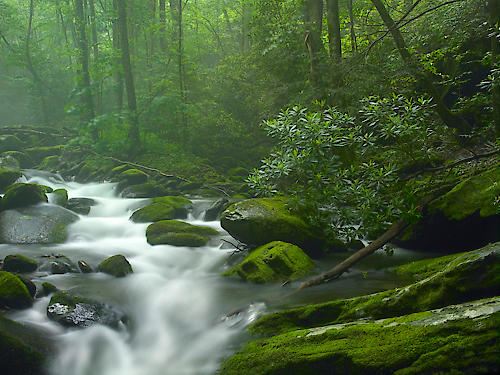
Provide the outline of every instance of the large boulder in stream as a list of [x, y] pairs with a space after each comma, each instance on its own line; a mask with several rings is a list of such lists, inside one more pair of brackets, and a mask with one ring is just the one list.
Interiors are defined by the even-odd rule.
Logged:
[[20, 273], [27, 273], [35, 271], [38, 267], [38, 263], [36, 261], [21, 254], [16, 254], [14, 255], [12, 254], [5, 257], [2, 266], [2, 270], [11, 272]]
[[69, 327], [85, 328], [97, 323], [109, 326], [116, 328], [124, 321], [125, 317], [123, 313], [113, 306], [87, 298], [75, 295], [68, 291], [57, 291], [51, 298], [47, 308], [47, 316], [52, 320]]
[[106, 259], [98, 265], [98, 271], [111, 275], [115, 277], [124, 277], [129, 274], [134, 272], [133, 271], [132, 267], [126, 258], [122, 255], [116, 255]]
[[88, 198], [70, 198], [72, 199], [68, 199], [66, 204], [66, 208], [78, 214], [83, 215], [88, 215], [91, 209], [91, 207], [97, 205], [97, 203], [94, 199]]
[[207, 244], [211, 237], [219, 233], [214, 229], [209, 227], [191, 225], [191, 224], [185, 222], [174, 220], [164, 220], [152, 224], [147, 228], [146, 235], [148, 243], [152, 245], [157, 245], [164, 244], [174, 246], [201, 247]]
[[10, 155], [0, 155], [0, 168], [3, 169], [14, 171], [18, 171], [19, 172], [21, 168], [20, 163], [14, 156]]
[[493, 168], [467, 179], [457, 185], [447, 193], [429, 204], [422, 214], [422, 219], [417, 223], [411, 226], [400, 236], [396, 242], [400, 246], [408, 248], [423, 249], [441, 251], [463, 251], [473, 249], [493, 242], [500, 241], [500, 207], [496, 201], [500, 195], [500, 163]]
[[147, 182], [142, 184], [134, 185], [127, 187], [120, 193], [123, 198], [148, 198], [159, 197], [164, 196], [168, 194], [168, 189], [161, 184], [154, 182]]
[[58, 206], [44, 204], [7, 210], [0, 213], [0, 243], [24, 244], [45, 243], [60, 243], [65, 241], [67, 237], [66, 227], [80, 218], [75, 213]]
[[45, 193], [46, 192], [46, 188], [40, 185], [35, 184], [21, 183], [17, 183], [9, 186], [2, 200], [1, 205], [2, 210], [6, 210], [18, 208], [37, 204], [43, 202], [48, 202], [48, 199]]
[[255, 283], [278, 282], [293, 280], [303, 277], [310, 273], [314, 269], [314, 264], [309, 256], [303, 252], [300, 248], [294, 245], [279, 241], [275, 241], [257, 248], [250, 253], [240, 264], [230, 269], [222, 274], [224, 276], [237, 276], [246, 281]]
[[[221, 225], [231, 236], [244, 243], [251, 245], [260, 246], [273, 241], [283, 241], [294, 244], [300, 247], [310, 255], [315, 256], [320, 255], [327, 242], [317, 233], [300, 217], [291, 212], [286, 205], [287, 198], [283, 197], [276, 198], [264, 198], [250, 199], [238, 202], [232, 205], [223, 212], [221, 218]], [[340, 243], [336, 246], [344, 249]]]
[[8, 187], [17, 181], [22, 175], [20, 171], [19, 170], [15, 170], [0, 168], [0, 192], [4, 192], [6, 189]]
[[192, 202], [188, 199], [181, 196], [165, 196], [163, 197], [159, 197], [153, 198], [150, 204], [136, 211], [131, 215], [130, 220], [138, 223], [155, 222], [163, 220], [180, 219], [187, 218], [189, 208], [192, 208]]
[[0, 309], [7, 307], [12, 308], [26, 308], [31, 306], [33, 301], [31, 296], [25, 284], [15, 275], [9, 272], [5, 271], [0, 271]]

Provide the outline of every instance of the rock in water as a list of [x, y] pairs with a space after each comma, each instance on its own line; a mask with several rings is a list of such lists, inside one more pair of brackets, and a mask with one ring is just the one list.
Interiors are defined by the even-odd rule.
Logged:
[[229, 200], [226, 198], [221, 198], [216, 201], [206, 210], [204, 218], [204, 221], [214, 221], [218, 219], [222, 213], [227, 207], [229, 204]]
[[34, 260], [24, 256], [20, 254], [10, 255], [6, 256], [3, 263], [2, 270], [11, 272], [22, 273], [26, 273], [35, 271], [38, 267], [38, 263]]
[[147, 240], [149, 244], [154, 245], [166, 244], [174, 246], [199, 247], [206, 245], [212, 236], [219, 234], [215, 229], [208, 227], [191, 225], [191, 224], [175, 220], [164, 220], [153, 223], [148, 227], [146, 233]]
[[152, 203], [134, 212], [130, 218], [130, 220], [139, 223], [155, 222], [163, 220], [180, 219], [187, 218], [188, 210], [192, 206], [192, 202], [188, 199], [181, 196], [165, 196], [152, 199]]
[[15, 170], [0, 168], [0, 192], [4, 192], [7, 187], [8, 187], [16, 181], [22, 176], [19, 170]]
[[4, 211], [0, 213], [0, 242], [5, 243], [19, 244], [48, 243], [60, 243], [65, 241], [67, 237], [66, 227], [80, 218], [77, 215], [70, 211], [58, 206], [46, 205], [38, 205], [36, 206], [26, 207]]
[[130, 273], [134, 273], [132, 267], [126, 258], [122, 255], [116, 255], [111, 257], [110, 257], [105, 260], [99, 264], [98, 269], [100, 271], [111, 275], [117, 277], [124, 277]]
[[47, 316], [51, 319], [65, 326], [83, 328], [85, 328], [97, 323], [114, 327], [118, 327], [120, 323], [124, 320], [124, 314], [114, 307], [110, 305], [106, 304], [86, 298], [74, 295], [67, 291], [58, 291], [52, 297], [47, 308]]
[[10, 186], [7, 190], [1, 202], [2, 210], [6, 210], [19, 208], [37, 204], [43, 202], [48, 202], [48, 199], [45, 193], [46, 191], [45, 187], [40, 185], [23, 183], [17, 183]]
[[92, 206], [94, 206], [98, 203], [96, 201], [90, 198], [72, 198], [67, 201], [66, 208], [78, 214], [83, 215], [88, 215]]
[[6, 307], [15, 308], [26, 308], [32, 306], [32, 299], [28, 290], [25, 284], [15, 275], [9, 272], [4, 271], [0, 271], [0, 308]]
[[283, 242], [277, 241], [264, 245], [254, 250], [238, 265], [223, 273], [223, 276], [238, 276], [247, 282], [261, 283], [293, 280], [305, 276], [313, 270], [314, 264], [310, 258], [297, 246]]

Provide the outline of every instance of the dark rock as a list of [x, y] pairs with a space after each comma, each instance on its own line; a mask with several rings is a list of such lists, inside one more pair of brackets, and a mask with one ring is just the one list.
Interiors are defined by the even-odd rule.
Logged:
[[20, 167], [24, 169], [33, 167], [34, 163], [30, 156], [24, 152], [18, 151], [7, 151], [1, 154], [2, 157], [6, 156], [8, 157], [12, 157], [19, 161]]
[[48, 272], [52, 274], [56, 274], [77, 273], [79, 272], [77, 266], [67, 257], [63, 255], [53, 254], [51, 255], [44, 255], [42, 258], [42, 262], [39, 268], [41, 272], [42, 271]]
[[3, 169], [14, 171], [20, 171], [21, 168], [20, 163], [14, 156], [10, 155], [3, 155], [5, 156], [0, 156], [0, 168]]
[[36, 206], [26, 207], [0, 212], [0, 242], [5, 243], [21, 244], [42, 243], [60, 243], [65, 241], [67, 236], [66, 227], [79, 219], [77, 215], [70, 211], [58, 206], [48, 205], [40, 205]]
[[22, 148], [23, 147], [23, 143], [17, 136], [9, 134], [10, 135], [0, 135], [0, 152], [12, 151], [16, 151]]
[[77, 264], [78, 264], [78, 267], [82, 273], [90, 273], [94, 272], [91, 266], [86, 262], [82, 260], [79, 260]]
[[147, 228], [146, 235], [148, 243], [152, 245], [169, 244], [167, 245], [177, 246], [200, 247], [205, 245], [209, 241], [211, 237], [219, 233], [213, 228], [192, 225], [181, 221], [171, 220], [165, 220], [153, 223]]
[[66, 189], [57, 189], [53, 191], [49, 197], [49, 201], [52, 203], [62, 207], [66, 207], [68, 202], [68, 193]]
[[133, 185], [125, 188], [121, 193], [121, 196], [125, 198], [149, 198], [165, 196], [169, 192], [164, 186], [157, 183], [145, 183], [143, 184]]
[[72, 198], [67, 201], [67, 203], [66, 208], [72, 211], [81, 215], [88, 215], [92, 206], [94, 206], [98, 203], [93, 200], [94, 199], [86, 198]]
[[55, 293], [59, 290], [58, 289], [54, 284], [47, 282], [43, 282], [42, 284], [43, 292], [45, 296]]
[[114, 307], [94, 300], [74, 295], [67, 291], [58, 291], [52, 297], [47, 308], [47, 316], [52, 320], [69, 327], [85, 328], [97, 323], [117, 328], [124, 319], [124, 314]]
[[19, 170], [13, 170], [0, 168], [0, 192], [4, 192], [7, 188], [8, 187], [17, 181], [22, 175]]
[[62, 151], [63, 146], [58, 145], [60, 146], [37, 147], [29, 148], [24, 150], [24, 152], [28, 154], [31, 159], [35, 161], [40, 161], [44, 159], [49, 156], [60, 155]]
[[6, 210], [19, 208], [37, 204], [43, 202], [48, 202], [44, 187], [34, 184], [21, 183], [17, 183], [10, 186], [7, 190], [2, 200], [2, 209]]
[[100, 271], [111, 275], [117, 277], [123, 277], [133, 272], [132, 267], [126, 258], [122, 255], [115, 255], [105, 260], [99, 264], [98, 269]]
[[192, 207], [192, 203], [189, 199], [179, 196], [166, 196], [162, 197], [153, 198], [152, 203], [136, 211], [131, 215], [130, 220], [141, 223], [150, 222], [155, 222], [163, 220], [179, 219], [186, 218], [188, 214], [188, 209]]
[[219, 219], [222, 213], [229, 205], [229, 200], [226, 198], [220, 198], [211, 205], [205, 212], [204, 221], [214, 221]]
[[16, 275], [26, 287], [31, 297], [33, 298], [36, 296], [37, 292], [37, 288], [34, 282], [30, 279], [23, 275]]
[[52, 155], [54, 156], [49, 156], [45, 157], [37, 167], [37, 169], [49, 171], [53, 172], [57, 172], [59, 170], [60, 162], [60, 157], [56, 155]]
[[3, 264], [2, 270], [17, 273], [27, 273], [35, 271], [38, 267], [38, 263], [34, 260], [19, 254], [16, 255], [9, 255], [5, 257]]
[[0, 308], [8, 307], [13, 308], [26, 308], [31, 306], [33, 301], [27, 288], [25, 284], [15, 275], [9, 272], [4, 271], [0, 271]]

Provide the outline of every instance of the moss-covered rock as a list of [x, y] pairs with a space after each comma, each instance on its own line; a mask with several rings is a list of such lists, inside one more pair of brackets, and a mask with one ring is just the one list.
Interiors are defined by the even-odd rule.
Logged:
[[32, 298], [36, 298], [35, 297], [37, 293], [37, 289], [36, 285], [31, 279], [24, 275], [20, 274], [16, 274], [16, 275], [26, 287], [28, 291], [28, 292]]
[[262, 198], [245, 200], [231, 205], [227, 210], [222, 213], [221, 220], [222, 227], [230, 233], [233, 237], [242, 242], [248, 244], [258, 246], [274, 241], [285, 241], [296, 245], [300, 247], [310, 255], [315, 256], [322, 254], [322, 250], [326, 245], [326, 241], [308, 225], [305, 222], [302, 218], [292, 213], [286, 206], [287, 199], [283, 197], [276, 198]]
[[43, 295], [45, 295], [46, 296], [57, 292], [58, 290], [58, 288], [53, 284], [48, 282], [44, 282], [42, 283]]
[[482, 246], [488, 243], [500, 241], [500, 206], [494, 202], [500, 197], [500, 166], [498, 163], [495, 167], [480, 174], [469, 178], [455, 186], [451, 191], [430, 203], [424, 212], [421, 221], [407, 229], [399, 238], [397, 243], [404, 247], [422, 249], [460, 251], [468, 250]]
[[216, 201], [205, 211], [204, 220], [205, 221], [214, 221], [219, 219], [222, 212], [226, 209], [227, 209], [230, 204], [228, 199], [226, 198], [221, 198]]
[[26, 153], [21, 151], [6, 151], [1, 154], [2, 157], [12, 157], [18, 161], [19, 161], [20, 167], [23, 168], [29, 168], [33, 167], [34, 163], [30, 156]]
[[78, 214], [83, 215], [88, 215], [92, 206], [94, 206], [98, 203], [96, 201], [90, 198], [72, 198], [67, 201], [67, 203], [66, 208]]
[[6, 188], [15, 183], [22, 175], [20, 171], [15, 171], [13, 170], [0, 168], [0, 192], [5, 192]]
[[121, 196], [125, 198], [150, 198], [164, 196], [168, 194], [168, 190], [162, 185], [158, 183], [152, 182], [148, 182], [146, 183], [137, 185], [133, 185], [126, 188], [121, 192]]
[[38, 263], [34, 260], [20, 254], [14, 255], [9, 255], [5, 257], [3, 263], [2, 270], [11, 272], [20, 273], [27, 273], [35, 271], [38, 267]]
[[11, 155], [0, 155], [0, 169], [4, 169], [14, 171], [19, 171], [21, 167], [19, 161]]
[[29, 292], [27, 288], [21, 280], [13, 274], [9, 272], [5, 271], [0, 271], [0, 308], [6, 307], [15, 308], [26, 308], [32, 306], [32, 299]]
[[51, 171], [53, 172], [58, 171], [58, 170], [60, 163], [60, 157], [56, 155], [51, 155], [53, 156], [48, 156], [44, 158], [38, 166], [37, 168], [43, 170]]
[[140, 223], [151, 222], [155, 222], [163, 220], [180, 219], [187, 218], [188, 210], [192, 205], [192, 203], [189, 199], [179, 196], [165, 196], [152, 199], [152, 203], [136, 211], [131, 215], [130, 220]]
[[389, 319], [374, 321], [365, 320], [310, 329], [297, 330], [267, 339], [254, 341], [246, 345], [242, 351], [225, 361], [220, 372], [221, 375], [231, 375], [312, 374], [395, 374], [399, 375], [418, 374], [464, 374], [497, 373], [500, 369], [500, 352], [498, 332], [500, 328], [500, 297], [495, 298]]
[[125, 171], [130, 169], [134, 169], [133, 167], [127, 164], [125, 164], [112, 168], [111, 173], [112, 176], [116, 176]]
[[48, 199], [45, 193], [45, 189], [41, 185], [22, 183], [17, 183], [8, 187], [8, 188], [2, 200], [2, 209], [5, 210], [23, 207], [37, 204], [43, 202], [48, 202]]
[[23, 147], [23, 143], [17, 136], [10, 134], [8, 135], [0, 135], [0, 152], [11, 151], [15, 151], [20, 149]]
[[47, 316], [51, 319], [65, 326], [83, 328], [85, 328], [97, 323], [113, 327], [117, 327], [124, 319], [124, 314], [114, 307], [91, 299], [75, 295], [67, 291], [58, 291], [52, 297], [47, 307]]
[[68, 202], [68, 193], [66, 189], [57, 189], [52, 192], [48, 198], [49, 198], [49, 202], [63, 207], [66, 207]]
[[57, 146], [37, 147], [28, 148], [24, 150], [25, 153], [29, 155], [30, 158], [35, 161], [40, 161], [45, 159], [46, 157], [50, 156], [61, 155], [63, 148], [62, 144]]
[[52, 274], [56, 274], [77, 273], [78, 271], [77, 266], [67, 257], [63, 255], [59, 254], [52, 254], [48, 255], [42, 255], [39, 270], [41, 271], [48, 272]]
[[205, 245], [211, 237], [219, 233], [213, 228], [193, 225], [181, 221], [173, 220], [164, 220], [153, 223], [147, 228], [146, 235], [148, 243], [152, 245], [168, 244], [174, 246], [181, 246], [200, 247]]
[[120, 182], [127, 186], [130, 185], [135, 185], [142, 184], [147, 182], [148, 176], [146, 173], [141, 171], [137, 169], [128, 169], [126, 170], [121, 172], [118, 176]]
[[116, 255], [106, 259], [98, 265], [98, 270], [100, 271], [116, 277], [124, 277], [129, 274], [134, 272], [133, 271], [132, 267], [126, 258], [122, 255]]
[[293, 280], [303, 277], [310, 273], [314, 267], [314, 263], [299, 247], [285, 242], [275, 241], [257, 248], [250, 253], [240, 264], [223, 273], [223, 276], [237, 276], [248, 282], [259, 283]]
[[397, 268], [396, 272], [402, 275], [417, 275], [418, 281], [405, 287], [393, 289], [375, 294], [296, 308], [271, 314], [262, 317], [250, 328], [251, 332], [262, 334], [274, 334], [307, 327], [311, 327], [342, 323], [363, 318], [369, 318], [374, 319], [391, 317], [438, 308], [452, 304], [500, 295], [500, 242], [471, 252], [430, 260], [420, 261]]

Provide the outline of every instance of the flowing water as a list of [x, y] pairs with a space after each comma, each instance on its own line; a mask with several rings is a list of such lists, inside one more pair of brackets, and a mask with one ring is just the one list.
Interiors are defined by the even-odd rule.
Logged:
[[[76, 294], [119, 306], [128, 316], [127, 328], [113, 329], [99, 325], [84, 329], [66, 329], [47, 319], [46, 310], [50, 297], [39, 298], [32, 308], [9, 314], [10, 318], [45, 331], [57, 344], [57, 354], [48, 364], [50, 374], [57, 375], [198, 375], [216, 373], [222, 359], [237, 350], [248, 338], [244, 329], [264, 312], [281, 307], [369, 293], [396, 286], [401, 282], [385, 270], [392, 265], [409, 261], [423, 255], [397, 249], [395, 256], [375, 255], [370, 262], [365, 262], [337, 282], [316, 288], [275, 305], [264, 302], [284, 294], [295, 286], [253, 285], [218, 276], [228, 267], [228, 263], [236, 262], [242, 255], [232, 255], [235, 249], [220, 240], [230, 238], [217, 222], [203, 222], [203, 212], [210, 204], [210, 200], [194, 200], [194, 207], [187, 221], [193, 224], [210, 226], [221, 233], [205, 247], [195, 249], [165, 245], [151, 246], [146, 242], [145, 233], [148, 224], [136, 224], [129, 220], [131, 213], [147, 203], [148, 199], [125, 199], [117, 197], [114, 183], [79, 184], [65, 181], [56, 175], [38, 171], [25, 171], [27, 181], [67, 189], [70, 197], [85, 197], [94, 199], [97, 203], [89, 214], [70, 226], [67, 243], [56, 245], [0, 245], [0, 257], [19, 252], [38, 260], [43, 254], [63, 254], [73, 261], [84, 260], [95, 268], [103, 260], [111, 255], [124, 254], [132, 266], [135, 273], [119, 279], [101, 273], [53, 275], [36, 271], [31, 277], [39, 285], [46, 280], [61, 289], [72, 290]], [[225, 315], [236, 309], [240, 312], [225, 319]], [[335, 263], [346, 254], [341, 254], [329, 261]], [[317, 270], [330, 266], [326, 261]]]

